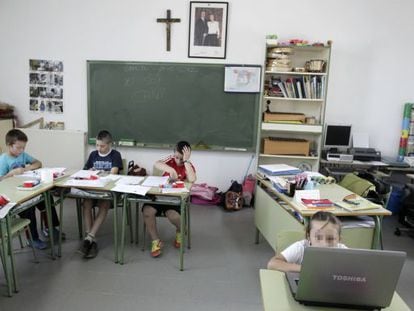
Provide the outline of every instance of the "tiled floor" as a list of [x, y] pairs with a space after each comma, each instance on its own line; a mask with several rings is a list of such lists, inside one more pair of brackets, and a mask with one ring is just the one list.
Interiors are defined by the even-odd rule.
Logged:
[[[40, 252], [40, 264], [32, 263], [31, 250], [26, 248], [16, 254], [20, 292], [11, 298], [5, 297], [6, 289], [3, 273], [0, 273], [0, 311], [28, 310], [32, 311], [71, 310], [105, 311], [110, 310], [226, 310], [249, 311], [262, 310], [258, 269], [266, 266], [267, 260], [274, 254], [265, 241], [255, 246], [254, 239], [253, 209], [246, 209], [233, 213], [227, 213], [216, 207], [192, 206], [192, 249], [185, 253], [185, 271], [179, 271], [178, 251], [171, 246], [175, 230], [163, 219], [159, 220], [160, 232], [166, 243], [165, 250], [161, 258], [151, 259], [148, 251], [142, 252], [140, 246], [129, 245], [126, 251], [126, 263], [122, 266], [113, 263], [112, 212], [99, 235], [100, 253], [96, 259], [85, 261], [76, 252], [78, 245], [76, 220], [72, 201], [65, 206], [64, 230], [69, 238], [64, 244], [62, 258], [52, 261], [48, 256], [49, 252]], [[413, 309], [414, 299], [412, 292], [414, 285], [414, 239], [406, 236], [398, 237], [392, 236], [396, 220], [389, 217], [385, 222], [384, 244], [386, 249], [401, 249], [407, 251], [408, 258], [398, 286], [398, 292]]]

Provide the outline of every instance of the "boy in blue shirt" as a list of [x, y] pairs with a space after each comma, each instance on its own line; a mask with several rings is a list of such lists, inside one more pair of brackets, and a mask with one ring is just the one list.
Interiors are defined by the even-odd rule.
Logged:
[[[86, 236], [79, 249], [78, 252], [88, 259], [96, 257], [98, 250], [95, 235], [106, 218], [108, 211], [111, 206], [111, 202], [107, 200], [101, 200], [85, 199], [83, 203], [83, 212], [86, 232]], [[84, 167], [85, 170], [98, 170], [107, 172], [111, 174], [118, 174], [123, 168], [121, 154], [112, 148], [112, 136], [108, 131], [104, 130], [98, 133], [96, 140], [96, 150], [91, 152], [87, 161]], [[99, 211], [94, 220], [92, 216], [92, 209], [95, 205], [99, 207]]]
[[[6, 141], [7, 151], [0, 156], [0, 180], [9, 177], [22, 174], [26, 171], [38, 169], [42, 166], [42, 163], [25, 152], [24, 152], [28, 139], [25, 133], [17, 129], [11, 129], [6, 135]], [[33, 238], [33, 246], [39, 249], [43, 249], [47, 248], [47, 244], [39, 238], [37, 227], [35, 208], [33, 207], [19, 213], [20, 217], [30, 219], [31, 222], [29, 227]], [[52, 217], [53, 227], [59, 226], [59, 222], [55, 208], [52, 208]], [[44, 211], [46, 208], [44, 201], [42, 201], [36, 206], [40, 211]], [[55, 237], [58, 237], [58, 231], [54, 227], [55, 233]]]

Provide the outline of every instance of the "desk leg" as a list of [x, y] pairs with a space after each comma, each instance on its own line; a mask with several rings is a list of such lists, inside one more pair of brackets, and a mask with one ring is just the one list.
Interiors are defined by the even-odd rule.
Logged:
[[260, 240], [260, 232], [258, 228], [256, 226], [255, 231], [255, 244], [259, 244]]
[[183, 255], [184, 251], [184, 240], [183, 238], [185, 234], [185, 229], [186, 211], [186, 203], [184, 199], [181, 199], [181, 205], [180, 210], [181, 208], [180, 230], [182, 238], [181, 244], [180, 247], [180, 270], [183, 271], [184, 261]]
[[375, 227], [373, 241], [372, 248], [375, 249], [382, 249], [382, 216], [373, 216], [374, 221], [375, 223]]
[[47, 191], [43, 193], [43, 194], [46, 207], [47, 216], [49, 232], [49, 237], [51, 248], [51, 254], [53, 261], [55, 258], [54, 239], [53, 225], [52, 221], [51, 210], [51, 206], [50, 193], [51, 192]]
[[10, 225], [11, 219], [9, 215], [7, 215], [6, 220], [7, 232], [8, 248], [10, 259], [10, 265], [12, 276], [12, 281], [14, 292], [17, 293], [18, 291], [17, 287], [17, 283], [15, 267], [14, 257], [12, 241], [13, 239], [11, 232], [11, 223]]
[[190, 249], [191, 249], [191, 234], [190, 217], [190, 203], [189, 196], [186, 200], [186, 227], [187, 233], [186, 231], [187, 237], [187, 248]]
[[58, 253], [58, 257], [61, 257], [62, 249], [62, 241], [63, 223], [63, 209], [64, 193], [64, 189], [60, 189], [60, 193], [59, 210], [59, 234], [59, 240]]
[[115, 251], [114, 256], [115, 257], [114, 262], [117, 263], [118, 263], [119, 260], [118, 259], [119, 254], [117, 253], [119, 252], [118, 245], [118, 237], [119, 239], [118, 232], [118, 215], [117, 201], [117, 197], [116, 193], [111, 194], [113, 195], [114, 213], [114, 247]]
[[9, 262], [9, 249], [7, 240], [6, 235], [7, 237], [7, 226], [6, 222], [7, 222], [6, 218], [10, 216], [6, 216], [5, 218], [1, 219], [0, 220], [1, 239], [2, 246], [1, 244], [2, 252], [2, 259], [5, 277], [6, 279], [8, 290], [8, 296], [11, 297], [12, 295], [12, 279], [10, 267]]
[[128, 205], [127, 199], [128, 195], [126, 194], [124, 194], [122, 209], [122, 215], [121, 232], [120, 249], [119, 262], [122, 266], [124, 262], [124, 256], [125, 238], [126, 225], [127, 217], [127, 203]]
[[136, 210], [135, 217], [135, 244], [138, 245], [139, 243], [139, 214], [141, 211], [141, 203], [137, 202], [135, 202], [135, 212]]

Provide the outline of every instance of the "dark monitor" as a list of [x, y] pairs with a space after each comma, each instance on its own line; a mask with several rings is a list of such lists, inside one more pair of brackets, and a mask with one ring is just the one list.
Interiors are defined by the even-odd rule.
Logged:
[[341, 125], [327, 124], [325, 128], [325, 132], [324, 147], [326, 149], [335, 150], [342, 149], [346, 149], [350, 148], [351, 144], [351, 131], [352, 125]]

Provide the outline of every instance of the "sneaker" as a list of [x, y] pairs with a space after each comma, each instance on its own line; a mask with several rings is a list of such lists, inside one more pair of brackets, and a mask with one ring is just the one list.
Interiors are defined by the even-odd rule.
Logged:
[[29, 241], [28, 244], [31, 247], [33, 247], [37, 249], [42, 250], [46, 249], [48, 247], [47, 243], [46, 243], [43, 241], [39, 239], [33, 239], [33, 242]]
[[155, 258], [155, 257], [159, 257], [161, 254], [161, 249], [163, 245], [162, 241], [158, 239], [157, 240], [153, 240], [152, 243], [151, 252], [151, 256]]
[[92, 242], [90, 246], [90, 248], [87, 254], [84, 255], [84, 258], [89, 259], [95, 258], [97, 256], [98, 252], [97, 244], [96, 242]]
[[[59, 230], [57, 228], [53, 228], [53, 230], [54, 242], [58, 242], [59, 236]], [[49, 237], [49, 228], [44, 228], [42, 231], [44, 237], [48, 239]], [[66, 240], [66, 235], [63, 231], [62, 234], [62, 241]]]
[[86, 240], [83, 240], [78, 250], [78, 254], [79, 253], [83, 255], [86, 256], [89, 252], [90, 251], [92, 242], [89, 242], [91, 241], [84, 239]]
[[176, 235], [174, 243], [174, 247], [176, 248], [180, 248], [181, 246], [182, 241], [182, 237], [180, 232], [177, 232]]

